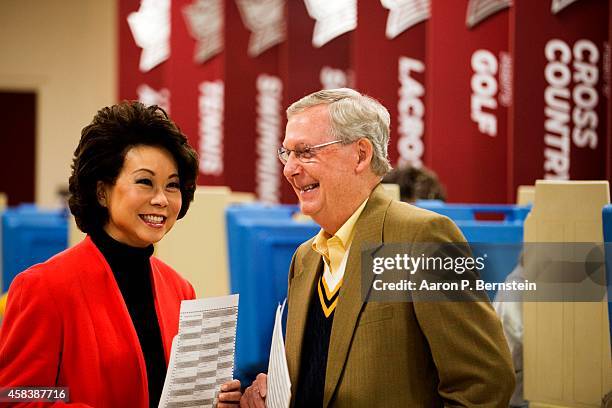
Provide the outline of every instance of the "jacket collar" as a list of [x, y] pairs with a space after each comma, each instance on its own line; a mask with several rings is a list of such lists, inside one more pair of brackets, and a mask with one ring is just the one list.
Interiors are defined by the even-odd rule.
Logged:
[[[79, 277], [84, 293], [87, 293], [87, 302], [90, 307], [90, 313], [100, 313], [100, 305], [105, 305], [104, 309], [115, 311], [121, 310], [123, 312], [114, 316], [114, 324], [122, 327], [121, 331], [126, 334], [125, 341], [128, 341], [136, 353], [141, 380], [140, 387], [148, 398], [148, 389], [145, 360], [138, 337], [126, 305], [112, 271], [108, 263], [101, 252], [88, 235], [79, 245], [83, 250], [92, 254], [87, 258], [89, 262], [93, 262], [86, 268], [86, 272], [79, 274]], [[157, 293], [153, 294], [157, 299]]]
[[[324, 407], [328, 405], [334, 393], [346, 361], [350, 345], [360, 312], [364, 304], [361, 292], [361, 251], [365, 248], [382, 244], [383, 238], [383, 227], [386, 211], [392, 200], [384, 192], [384, 188], [379, 184], [372, 192], [368, 201], [355, 226], [354, 236], [348, 258], [343, 282], [334, 316], [329, 347], [324, 396]], [[296, 265], [290, 284], [291, 295], [289, 309], [292, 316], [287, 323], [287, 355], [289, 367], [294, 367], [290, 372], [292, 385], [297, 383], [300, 365], [302, 345], [309, 304], [316, 279], [317, 272], [322, 265], [322, 256], [311, 249], [309, 241], [307, 251], [302, 259], [301, 265]]]

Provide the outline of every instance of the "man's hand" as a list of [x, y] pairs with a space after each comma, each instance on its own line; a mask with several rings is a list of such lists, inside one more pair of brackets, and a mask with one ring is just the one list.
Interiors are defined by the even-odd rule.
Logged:
[[240, 390], [241, 385], [239, 380], [234, 380], [224, 383], [221, 387], [221, 391], [218, 396], [218, 401], [217, 408], [227, 408], [236, 407], [239, 402], [240, 402], [242, 394]]
[[255, 381], [250, 385], [252, 386], [247, 387], [240, 401], [240, 408], [265, 408], [265, 400], [267, 393], [267, 375], [262, 373], [257, 375]]

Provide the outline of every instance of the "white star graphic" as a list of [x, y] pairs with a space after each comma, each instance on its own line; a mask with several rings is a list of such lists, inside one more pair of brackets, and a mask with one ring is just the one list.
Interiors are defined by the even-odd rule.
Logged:
[[[512, 4], [512, 0], [470, 0], [468, 6], [466, 16], [466, 24], [468, 28], [472, 28], [488, 17], [503, 9], [510, 7]], [[534, 0], [538, 2], [542, 0]]]
[[243, 23], [252, 33], [250, 37], [248, 48], [248, 53], [251, 57], [255, 57], [274, 46], [286, 40], [286, 29], [285, 12], [286, 0], [235, 0], [239, 9]]
[[128, 24], [136, 43], [142, 50], [139, 66], [139, 70], [146, 73], [170, 57], [170, 0], [142, 0], [138, 11], [129, 14], [127, 18]]
[[552, 14], [557, 14], [571, 4], [577, 1], [578, 0], [552, 0], [551, 9]]
[[430, 4], [430, 0], [381, 0], [382, 5], [386, 8], [390, 10], [387, 21], [386, 32], [386, 38], [392, 39], [411, 27], [429, 18], [431, 13]]
[[202, 63], [206, 61], [223, 50], [223, 7], [222, 0], [196, 0], [191, 4], [185, 6], [182, 10], [186, 23], [188, 29], [191, 35], [196, 41], [194, 56], [195, 63]]
[[308, 11], [309, 15], [316, 20], [314, 29], [312, 42], [314, 47], [320, 47], [337, 37], [356, 28], [357, 24], [357, 0], [304, 0]]

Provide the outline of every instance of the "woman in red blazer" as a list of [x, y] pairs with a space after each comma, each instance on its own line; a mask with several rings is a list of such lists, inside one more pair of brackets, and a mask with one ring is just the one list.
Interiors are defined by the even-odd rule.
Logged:
[[[158, 407], [173, 338], [177, 332], [181, 300], [196, 298], [192, 286], [170, 267], [152, 255], [154, 242], [158, 242], [187, 211], [193, 197], [198, 169], [197, 156], [185, 137], [162, 109], [156, 106], [146, 107], [139, 102], [124, 103], [99, 110], [90, 125], [83, 129], [80, 142], [75, 152], [69, 184], [70, 194], [69, 206], [80, 229], [89, 235], [81, 243], [19, 274], [11, 285], [4, 319], [0, 331], [0, 387], [46, 386], [68, 387], [70, 407]], [[218, 407], [231, 406], [240, 401], [240, 382], [231, 381], [223, 385]], [[23, 406], [43, 405], [32, 403]]]

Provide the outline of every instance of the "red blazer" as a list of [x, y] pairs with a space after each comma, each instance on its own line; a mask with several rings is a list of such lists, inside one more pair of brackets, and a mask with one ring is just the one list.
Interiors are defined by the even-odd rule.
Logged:
[[[7, 307], [0, 331], [0, 387], [19, 386], [69, 386], [71, 407], [148, 407], [148, 391], [145, 362], [136, 332], [124, 301], [108, 263], [88, 236], [84, 241], [41, 264], [36, 265], [21, 273], [15, 278], [10, 288]], [[181, 300], [195, 298], [193, 287], [170, 267], [155, 257], [150, 257], [155, 304], [167, 363], [173, 338], [177, 333]], [[32, 407], [43, 405], [23, 404]]]

